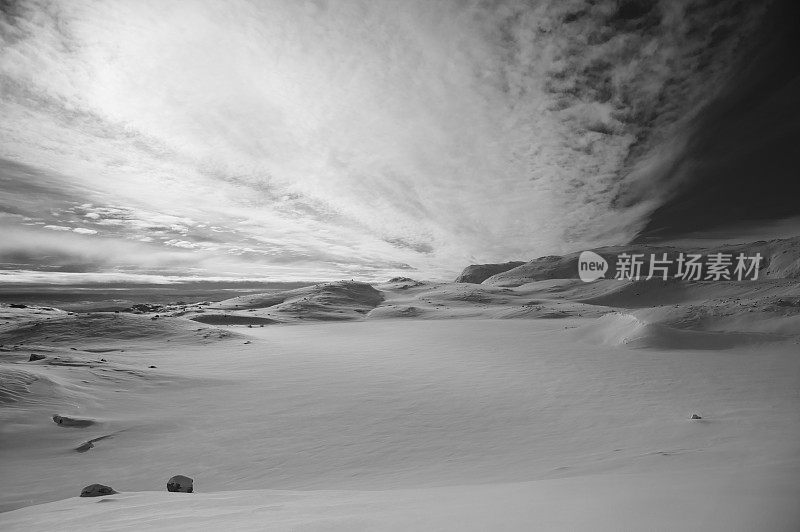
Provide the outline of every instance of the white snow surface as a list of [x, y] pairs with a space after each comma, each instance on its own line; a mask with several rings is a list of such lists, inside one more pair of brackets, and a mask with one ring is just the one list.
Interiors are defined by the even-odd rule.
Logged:
[[[703, 336], [725, 332], [683, 331], [647, 323], [646, 314], [548, 299], [513, 308], [506, 298], [535, 296], [530, 286], [511, 292], [488, 288], [422, 286], [391, 294], [371, 319], [213, 328], [178, 317], [52, 317], [53, 322], [3, 333], [15, 339], [0, 354], [0, 502], [1, 530], [370, 530], [642, 530], [797, 531], [800, 522], [800, 353], [797, 336], [782, 334], [721, 343]], [[450, 319], [403, 318], [382, 310], [414, 304], [408, 290], [438, 299], [420, 313], [443, 313]], [[194, 478], [194, 494], [166, 492], [166, 481], [176, 473]], [[81, 488], [97, 481], [121, 493], [99, 498], [78, 498]], [[61, 427], [51, 421], [54, 414], [95, 421], [86, 428]], [[542, 309], [541, 319], [495, 319], [499, 317], [530, 317], [530, 308]], [[113, 335], [81, 335], [80, 330], [113, 330]], [[34, 351], [49, 357], [35, 363], [26, 359]], [[95, 445], [83, 453], [74, 450], [88, 440]], [[110, 329], [104, 320], [119, 320]]]

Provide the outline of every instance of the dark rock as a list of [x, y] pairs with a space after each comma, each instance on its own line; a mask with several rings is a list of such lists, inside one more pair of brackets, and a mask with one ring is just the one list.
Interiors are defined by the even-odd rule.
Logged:
[[96, 497], [110, 495], [118, 493], [113, 489], [111, 487], [100, 484], [94, 484], [87, 486], [82, 489], [80, 497]]
[[95, 424], [95, 421], [88, 419], [73, 418], [56, 414], [52, 416], [53, 421], [60, 426], [69, 427], [84, 428]]
[[692, 414], [690, 419], [695, 420], [702, 419], [702, 418], [699, 414], [693, 413], [695, 414]]
[[27, 308], [27, 305], [21, 304], [10, 304], [9, 307], [12, 308], [22, 309]]
[[154, 369], [158, 367], [154, 365], [150, 365], [149, 367], [150, 369]]
[[170, 492], [176, 492], [193, 493], [193, 479], [182, 475], [176, 475], [169, 479], [167, 483], [167, 490]]
[[30, 354], [29, 360], [30, 362], [42, 360], [46, 358], [46, 356], [41, 354]]

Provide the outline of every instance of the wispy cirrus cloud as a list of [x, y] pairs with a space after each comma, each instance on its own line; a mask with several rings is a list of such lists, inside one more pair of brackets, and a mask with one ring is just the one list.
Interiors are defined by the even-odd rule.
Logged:
[[120, 1], [20, 2], [0, 14], [0, 157], [4, 158], [3, 212], [23, 216], [3, 221], [41, 236], [60, 226], [100, 247], [129, 246], [160, 257], [177, 272], [186, 267], [165, 257], [193, 257], [205, 274], [277, 275], [298, 277], [380, 275], [412, 266], [425, 275], [446, 275], [471, 261], [522, 258], [630, 239], [668, 192], [662, 177], [683, 148], [680, 133], [726, 79], [738, 49], [757, 24], [762, 8], [743, 4], [736, 10], [716, 2], [440, 2], [340, 1], [202, 2]]

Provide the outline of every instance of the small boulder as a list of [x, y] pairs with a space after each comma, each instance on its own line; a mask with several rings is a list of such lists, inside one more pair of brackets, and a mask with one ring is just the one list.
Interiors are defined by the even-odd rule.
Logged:
[[111, 487], [100, 484], [93, 484], [83, 488], [81, 492], [80, 497], [96, 497], [116, 494], [117, 492], [113, 489]]
[[60, 426], [71, 427], [84, 428], [95, 424], [94, 420], [88, 419], [74, 418], [66, 416], [62, 416], [57, 414], [52, 416], [53, 421]]
[[193, 479], [182, 475], [176, 475], [169, 479], [167, 483], [167, 490], [170, 492], [176, 492], [193, 493]]
[[46, 358], [46, 356], [41, 354], [30, 354], [29, 361], [30, 362], [42, 360]]
[[154, 365], [151, 365], [147, 367], [150, 369], [155, 369], [158, 367]]
[[699, 415], [699, 414], [693, 413], [690, 419], [694, 420], [698, 420], [703, 418]]

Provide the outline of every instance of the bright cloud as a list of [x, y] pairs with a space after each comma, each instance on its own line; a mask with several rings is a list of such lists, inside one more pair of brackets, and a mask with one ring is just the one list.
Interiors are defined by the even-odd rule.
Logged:
[[158, 253], [202, 254], [203, 274], [318, 277], [321, 271], [334, 277], [381, 275], [411, 266], [424, 275], [448, 275], [470, 262], [528, 258], [593, 245], [617, 243], [631, 238], [670, 189], [656, 185], [682, 149], [680, 132], [713, 96], [732, 65], [734, 51], [758, 21], [759, 7], [736, 12], [721, 6], [695, 5], [673, 2], [523, 2], [335, 1], [202, 2], [121, 0], [75, 2], [22, 2], [0, 17], [0, 157], [19, 163], [2, 194], [4, 212], [27, 217], [51, 230], [80, 232], [96, 246], [141, 246]]

